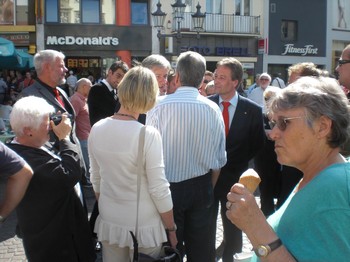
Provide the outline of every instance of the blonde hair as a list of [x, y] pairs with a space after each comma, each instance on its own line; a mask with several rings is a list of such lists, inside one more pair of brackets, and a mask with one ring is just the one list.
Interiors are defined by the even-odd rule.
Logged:
[[120, 103], [124, 108], [133, 112], [140, 113], [144, 113], [148, 111], [154, 107], [159, 91], [157, 80], [154, 74], [150, 69], [140, 66], [136, 66], [129, 70], [125, 75], [118, 87], [118, 95]]

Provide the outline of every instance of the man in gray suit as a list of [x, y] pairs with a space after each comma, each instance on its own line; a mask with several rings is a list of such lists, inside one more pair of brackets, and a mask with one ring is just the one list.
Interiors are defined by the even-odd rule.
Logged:
[[[70, 135], [70, 138], [73, 143], [77, 144], [80, 154], [80, 162], [82, 173], [82, 184], [86, 186], [92, 185], [86, 176], [87, 172], [81, 151], [79, 141], [75, 133], [75, 112], [73, 107], [69, 101], [67, 94], [60, 88], [58, 87], [66, 82], [65, 75], [68, 70], [65, 66], [64, 58], [65, 58], [63, 53], [53, 50], [44, 50], [37, 53], [34, 57], [34, 62], [37, 78], [34, 84], [26, 88], [19, 94], [19, 98], [27, 96], [35, 96], [43, 98], [51, 105], [55, 108], [56, 112], [67, 113], [71, 115], [72, 127], [72, 131]], [[55, 151], [57, 148], [58, 138], [51, 132], [49, 149]]]

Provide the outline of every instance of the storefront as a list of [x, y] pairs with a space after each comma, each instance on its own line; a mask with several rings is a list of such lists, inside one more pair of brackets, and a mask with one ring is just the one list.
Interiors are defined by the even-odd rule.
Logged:
[[[80, 77], [86, 77], [89, 75], [93, 75], [95, 79], [99, 78], [109, 67], [114, 61], [119, 60], [122, 52], [127, 51], [131, 53], [131, 58], [140, 61], [151, 53], [152, 46], [151, 43], [151, 26], [125, 26], [103, 25], [46, 25], [44, 40], [46, 49], [53, 49], [58, 50], [64, 53], [66, 57], [66, 66]], [[124, 61], [130, 65], [132, 61]]]
[[257, 61], [257, 40], [253, 37], [231, 36], [224, 36], [215, 34], [215, 35], [207, 33], [208, 34], [202, 34], [199, 39], [194, 35], [184, 34], [180, 41], [177, 41], [172, 38], [167, 38], [163, 40], [165, 56], [171, 61], [173, 67], [176, 67], [176, 60], [177, 58], [176, 53], [191, 51], [198, 52], [206, 59], [207, 69], [213, 72], [215, 71], [217, 62], [226, 57], [233, 57], [241, 62], [244, 70], [244, 74], [243, 78], [245, 84], [249, 85], [254, 82], [255, 68]]

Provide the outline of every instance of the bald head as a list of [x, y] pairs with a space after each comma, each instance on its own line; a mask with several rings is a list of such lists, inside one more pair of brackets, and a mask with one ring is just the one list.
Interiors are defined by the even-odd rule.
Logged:
[[84, 96], [84, 97], [88, 97], [88, 95], [92, 85], [91, 81], [87, 78], [82, 78], [78, 80], [76, 84], [76, 92], [77, 92]]

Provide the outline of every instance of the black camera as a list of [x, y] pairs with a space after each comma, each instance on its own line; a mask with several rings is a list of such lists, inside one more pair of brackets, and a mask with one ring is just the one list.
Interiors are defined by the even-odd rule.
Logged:
[[[61, 122], [62, 118], [62, 114], [53, 114], [49, 117], [51, 118], [49, 119], [53, 121], [55, 125], [57, 125]], [[72, 115], [70, 114], [66, 114], [68, 118], [72, 121]]]

